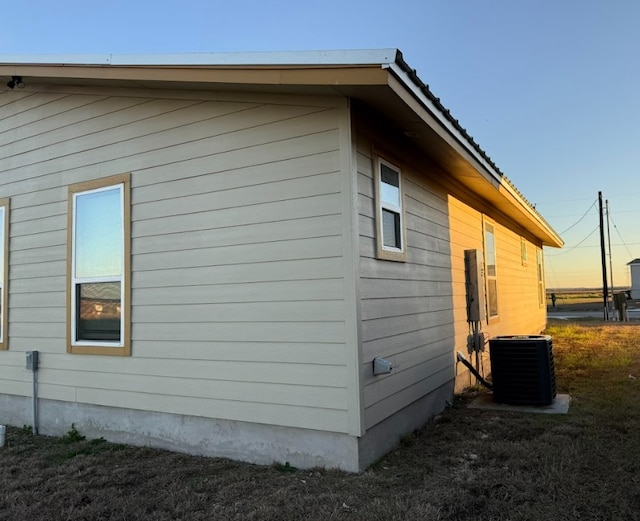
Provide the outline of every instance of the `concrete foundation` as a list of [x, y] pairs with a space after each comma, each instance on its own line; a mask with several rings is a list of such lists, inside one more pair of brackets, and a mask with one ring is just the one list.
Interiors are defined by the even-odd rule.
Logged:
[[[68, 432], [73, 423], [80, 433], [90, 439], [102, 437], [110, 442], [164, 449], [198, 455], [227, 458], [257, 464], [286, 463], [299, 468], [335, 468], [350, 472], [361, 471], [399, 445], [401, 438], [419, 427], [444, 408], [453, 395], [453, 381], [371, 428], [362, 438], [346, 434], [294, 428], [101, 406], [42, 399], [38, 400], [39, 434], [61, 436]], [[17, 426], [32, 425], [31, 398], [0, 394], [0, 424]]]
[[368, 430], [364, 437], [360, 438], [359, 449], [359, 455], [361, 470], [363, 470], [399, 445], [402, 437], [419, 428], [445, 408], [447, 404], [452, 402], [453, 396], [454, 382], [451, 381], [378, 424]]
[[[357, 438], [344, 434], [197, 417], [39, 399], [39, 433], [45, 435], [60, 436], [68, 432], [73, 422], [81, 434], [90, 439], [102, 437], [110, 442], [164, 449], [198, 455], [221, 457], [258, 464], [288, 463], [299, 468], [327, 467], [354, 472], [359, 470]], [[31, 424], [31, 398], [0, 395], [0, 424], [19, 426]]]

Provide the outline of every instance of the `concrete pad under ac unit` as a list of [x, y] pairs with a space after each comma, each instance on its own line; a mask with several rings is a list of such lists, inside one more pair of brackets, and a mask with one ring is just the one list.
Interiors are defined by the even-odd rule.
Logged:
[[514, 405], [494, 402], [492, 393], [486, 393], [475, 398], [468, 406], [469, 408], [499, 411], [532, 413], [555, 414], [565, 414], [569, 411], [570, 395], [566, 394], [558, 394], [550, 405], [543, 406], [523, 405]]

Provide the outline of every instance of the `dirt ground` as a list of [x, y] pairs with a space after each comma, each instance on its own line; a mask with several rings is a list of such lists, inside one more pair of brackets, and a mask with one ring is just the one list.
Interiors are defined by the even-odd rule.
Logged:
[[29, 428], [8, 428], [6, 446], [0, 449], [0, 520], [15, 521], [251, 520], [256, 521], [366, 521], [533, 521], [640, 520], [640, 358], [636, 352], [640, 341], [640, 324], [573, 323], [564, 321], [550, 326], [547, 332], [553, 336], [558, 392], [571, 394], [570, 413], [562, 415], [513, 413], [468, 409], [465, 404], [482, 390], [475, 390], [457, 399], [447, 410], [419, 430], [404, 438], [400, 447], [359, 475], [319, 469], [302, 470], [283, 464], [265, 466], [244, 464], [217, 458], [204, 458], [144, 448], [110, 444], [102, 439], [88, 440], [72, 426], [62, 439], [31, 435]]

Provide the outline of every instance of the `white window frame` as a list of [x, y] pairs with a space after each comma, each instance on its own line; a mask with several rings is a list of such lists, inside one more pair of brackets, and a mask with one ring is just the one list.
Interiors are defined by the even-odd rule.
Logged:
[[543, 250], [540, 248], [536, 248], [537, 279], [538, 287], [538, 298], [540, 307], [544, 307], [546, 304], [546, 291], [545, 287], [544, 266]]
[[[376, 226], [377, 258], [387, 260], [402, 262], [406, 262], [406, 234], [404, 208], [403, 177], [401, 169], [392, 163], [376, 155], [375, 166], [375, 174], [374, 178], [375, 186], [376, 212]], [[399, 206], [390, 203], [383, 200], [382, 193], [382, 174], [381, 170], [383, 165], [397, 173], [398, 177]], [[392, 247], [384, 244], [383, 210], [391, 212], [399, 216], [399, 232], [398, 236], [400, 243], [400, 247]]]
[[[129, 173], [93, 181], [69, 186], [68, 262], [68, 295], [67, 299], [68, 321], [68, 334], [67, 351], [72, 353], [85, 354], [130, 355], [130, 246], [130, 178]], [[112, 276], [98, 276], [76, 277], [76, 200], [81, 196], [115, 189], [119, 190], [122, 232], [123, 241], [120, 274]], [[78, 312], [77, 285], [82, 284], [98, 283], [115, 282], [120, 283], [120, 337], [119, 341], [97, 340], [85, 340], [77, 338]]]
[[528, 256], [527, 243], [523, 236], [522, 238], [521, 236], [521, 260], [522, 266], [527, 266], [528, 262]]
[[0, 285], [0, 311], [1, 315], [0, 324], [0, 350], [4, 350], [8, 349], [8, 295], [9, 269], [9, 231], [10, 209], [10, 198], [4, 198], [0, 200], [0, 213], [2, 216], [2, 222], [0, 223], [3, 233], [3, 239], [0, 243], [0, 248], [2, 248], [3, 263], [3, 268], [0, 272]]
[[[498, 290], [498, 269], [497, 265], [496, 228], [494, 223], [484, 219], [483, 226], [483, 232], [485, 267], [486, 301], [487, 321], [492, 321], [498, 319], [499, 315]], [[495, 313], [492, 313], [491, 304], [491, 282], [494, 282], [495, 294]], [[487, 238], [488, 233], [492, 235], [493, 250], [492, 253], [493, 258], [489, 260], [489, 253], [487, 246], [488, 241]], [[490, 264], [494, 266], [494, 272], [492, 275], [489, 268]], [[493, 260], [492, 264], [488, 261]]]

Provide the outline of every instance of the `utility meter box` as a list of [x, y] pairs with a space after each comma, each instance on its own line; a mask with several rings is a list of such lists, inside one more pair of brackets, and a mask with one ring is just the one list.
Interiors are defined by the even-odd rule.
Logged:
[[486, 317], [484, 292], [485, 292], [483, 255], [481, 251], [476, 249], [464, 250], [465, 270], [465, 289], [467, 306], [467, 322], [474, 322], [484, 321]]
[[39, 356], [38, 357], [39, 353], [38, 351], [30, 351], [26, 352], [26, 369], [30, 370], [35, 371], [38, 369]]

